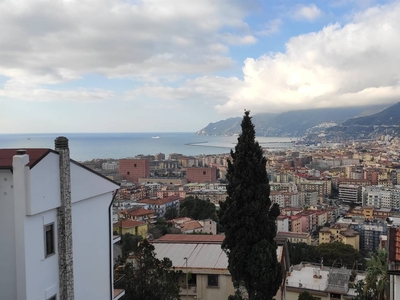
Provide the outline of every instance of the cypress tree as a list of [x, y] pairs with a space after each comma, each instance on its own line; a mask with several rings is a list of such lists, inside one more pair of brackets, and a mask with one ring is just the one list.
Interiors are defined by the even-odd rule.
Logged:
[[277, 204], [272, 205], [269, 198], [270, 188], [266, 170], [266, 161], [261, 147], [255, 139], [255, 131], [248, 111], [245, 111], [241, 126], [243, 131], [238, 138], [238, 142], [233, 152], [231, 149], [231, 158], [228, 162], [227, 178], [228, 182], [227, 190], [228, 196], [225, 202], [220, 202], [221, 209], [219, 213], [220, 221], [225, 230], [225, 239], [222, 245], [228, 256], [229, 262], [229, 270], [232, 276], [232, 280], [237, 292], [236, 296], [230, 298], [237, 299], [244, 287], [249, 300], [259, 299], [270, 300], [276, 295], [282, 280], [281, 266], [278, 262], [276, 252], [277, 246], [274, 240], [276, 233], [276, 218], [281, 213]]

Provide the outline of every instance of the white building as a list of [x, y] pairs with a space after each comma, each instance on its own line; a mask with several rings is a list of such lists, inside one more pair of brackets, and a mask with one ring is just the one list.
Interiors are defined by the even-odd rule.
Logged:
[[0, 280], [0, 298], [17, 300], [36, 299], [40, 300], [67, 299], [118, 299], [124, 295], [124, 291], [113, 289], [112, 242], [111, 219], [112, 215], [111, 206], [114, 193], [119, 187], [116, 183], [69, 159], [68, 139], [61, 137], [56, 140], [57, 151], [46, 149], [29, 149], [25, 150], [7, 149], [0, 149]]

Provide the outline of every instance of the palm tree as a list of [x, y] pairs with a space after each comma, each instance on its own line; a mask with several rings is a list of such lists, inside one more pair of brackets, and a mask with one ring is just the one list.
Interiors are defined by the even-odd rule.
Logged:
[[374, 299], [381, 300], [387, 300], [387, 251], [384, 249], [379, 249], [376, 253], [371, 254], [371, 260], [367, 264], [368, 268], [367, 269], [367, 274], [365, 280], [365, 291], [372, 291]]

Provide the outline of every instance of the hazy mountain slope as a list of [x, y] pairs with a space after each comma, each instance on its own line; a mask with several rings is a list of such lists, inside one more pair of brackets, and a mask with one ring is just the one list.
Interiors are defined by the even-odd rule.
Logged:
[[350, 119], [346, 121], [342, 124], [343, 126], [356, 125], [400, 125], [400, 102], [389, 107], [378, 113], [368, 116]]
[[[385, 107], [381, 105], [376, 106], [362, 107], [337, 108], [311, 109], [307, 110], [291, 111], [279, 114], [272, 114], [268, 113], [253, 115], [253, 122], [258, 136], [291, 136], [296, 137], [303, 136], [314, 128], [324, 123], [332, 123], [339, 124], [351, 118], [358, 116], [365, 115], [367, 111], [372, 112], [377, 112]], [[198, 135], [232, 135], [240, 133], [241, 116], [237, 118], [231, 118], [212, 123], [197, 132]]]

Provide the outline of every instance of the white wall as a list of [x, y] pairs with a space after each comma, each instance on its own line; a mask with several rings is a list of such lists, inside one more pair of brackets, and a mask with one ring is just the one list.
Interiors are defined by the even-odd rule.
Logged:
[[[33, 216], [27, 216], [25, 219], [25, 239], [26, 284], [28, 299], [47, 299], [59, 291], [58, 255], [57, 246], [57, 210], [53, 209]], [[45, 235], [44, 226], [51, 223], [54, 223], [55, 243], [55, 254], [45, 258]]]
[[0, 299], [17, 299], [16, 290], [16, 285], [15, 281], [16, 273], [16, 259], [15, 248], [14, 225], [13, 186], [13, 177], [10, 170], [0, 170], [0, 239], [1, 237], [0, 246]]
[[[102, 194], [106, 193], [112, 190], [116, 190], [119, 186], [108, 180], [103, 178], [99, 175], [87, 170], [80, 165], [71, 162], [71, 199], [73, 203], [96, 196]], [[111, 203], [111, 197], [110, 200]]]
[[30, 177], [31, 197], [29, 202], [28, 200], [27, 210], [27, 214], [32, 215], [45, 211], [56, 208], [60, 206], [60, 190], [59, 167], [59, 156], [54, 153], [50, 153], [45, 157], [36, 165], [30, 170]]
[[73, 203], [72, 210], [73, 248], [75, 299], [93, 299], [100, 300], [105, 299], [110, 300], [110, 243], [109, 212], [108, 208], [112, 199], [112, 192], [107, 193], [96, 197]]

